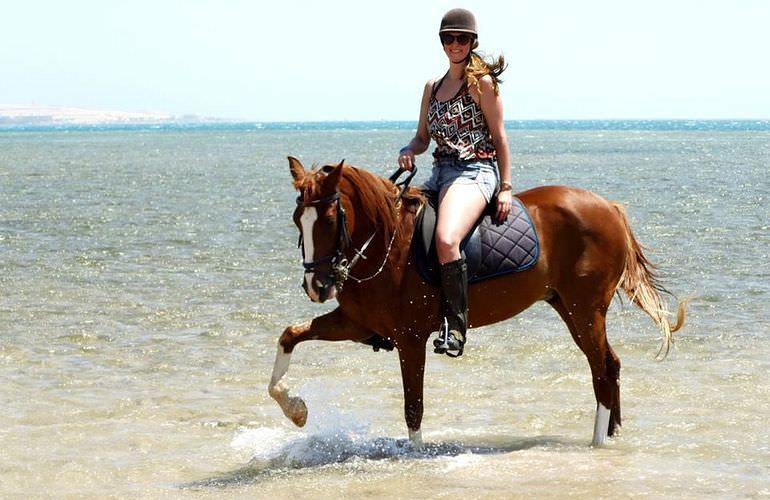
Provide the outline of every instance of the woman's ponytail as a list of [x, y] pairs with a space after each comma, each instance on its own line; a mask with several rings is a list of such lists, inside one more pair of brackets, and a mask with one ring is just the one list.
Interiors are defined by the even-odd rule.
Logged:
[[494, 91], [496, 95], [499, 93], [499, 84], [503, 82], [499, 77], [505, 70], [507, 66], [504, 57], [501, 55], [495, 58], [486, 59], [481, 56], [475, 51], [470, 51], [469, 60], [465, 70], [466, 77], [469, 87], [474, 87], [479, 88], [479, 80], [489, 74], [492, 78]]

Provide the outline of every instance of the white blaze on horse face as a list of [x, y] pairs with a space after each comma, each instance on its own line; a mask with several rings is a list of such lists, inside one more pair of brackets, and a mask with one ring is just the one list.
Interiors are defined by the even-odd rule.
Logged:
[[598, 403], [596, 413], [593, 440], [592, 445], [597, 447], [605, 444], [609, 427], [609, 422], [611, 414], [610, 410], [606, 408], [602, 403]]
[[[316, 207], [306, 207], [300, 219], [302, 230], [303, 247], [305, 263], [309, 263], [313, 261], [314, 253], [313, 230], [314, 224], [318, 217], [318, 212]], [[314, 273], [305, 273], [306, 289], [312, 301], [317, 301], [318, 297], [312, 284]]]

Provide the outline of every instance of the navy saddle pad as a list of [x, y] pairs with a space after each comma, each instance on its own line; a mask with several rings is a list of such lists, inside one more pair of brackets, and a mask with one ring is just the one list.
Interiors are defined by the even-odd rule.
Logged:
[[[468, 282], [473, 283], [499, 276], [528, 269], [536, 263], [539, 252], [539, 245], [537, 235], [528, 212], [519, 199], [514, 197], [510, 213], [506, 221], [501, 224], [496, 223], [493, 212], [494, 204], [490, 206], [461, 244], [461, 250], [465, 257], [468, 270]], [[436, 197], [426, 196], [426, 202], [418, 215], [413, 240], [413, 251], [419, 274], [428, 283], [436, 286], [440, 285], [439, 265], [434, 242], [436, 215]]]

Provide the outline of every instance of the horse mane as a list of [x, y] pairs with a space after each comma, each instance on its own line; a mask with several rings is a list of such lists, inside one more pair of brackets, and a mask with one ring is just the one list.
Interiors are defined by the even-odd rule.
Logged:
[[398, 196], [398, 188], [390, 181], [361, 168], [349, 165], [344, 165], [340, 182], [340, 191], [350, 197], [353, 192], [359, 199], [365, 218], [371, 222], [374, 227], [381, 226], [384, 230], [384, 238], [389, 241], [394, 231], [399, 227], [401, 220], [401, 212], [403, 208], [414, 213], [423, 199], [421, 190], [411, 187], [400, 200]]

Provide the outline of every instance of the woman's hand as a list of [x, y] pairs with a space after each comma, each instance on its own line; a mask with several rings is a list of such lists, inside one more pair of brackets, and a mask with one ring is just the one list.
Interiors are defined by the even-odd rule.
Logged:
[[408, 146], [403, 148], [399, 151], [398, 162], [399, 167], [405, 170], [410, 171], [414, 168], [415, 158], [414, 153]]
[[512, 191], [508, 189], [499, 192], [497, 196], [497, 210], [496, 215], [498, 223], [503, 223], [507, 218], [510, 212], [512, 203]]

